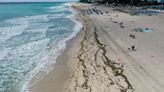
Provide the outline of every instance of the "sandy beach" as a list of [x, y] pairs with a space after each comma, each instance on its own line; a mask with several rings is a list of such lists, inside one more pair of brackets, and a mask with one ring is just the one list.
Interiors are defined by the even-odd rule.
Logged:
[[[54, 66], [53, 70], [41, 80], [29, 88], [29, 92], [163, 92], [164, 88], [164, 56], [164, 41], [163, 43], [164, 35], [164, 24], [164, 14], [153, 15], [153, 16], [144, 15], [136, 16], [138, 15], [133, 16], [129, 14], [117, 11], [113, 11], [113, 9], [105, 6], [94, 6], [89, 4], [73, 3], [73, 7], [79, 12], [78, 15], [79, 20], [83, 23], [83, 27], [76, 37], [71, 40], [67, 43], [67, 47], [63, 54], [58, 58], [57, 62]], [[92, 14], [88, 14], [86, 11], [95, 7], [103, 12], [103, 14], [96, 14], [94, 11]], [[148, 28], [154, 31], [151, 32], [146, 32], [136, 31], [137, 28], [143, 29]], [[135, 45], [135, 51], [131, 50], [131, 45]], [[131, 35], [135, 35], [135, 38], [129, 36]]]

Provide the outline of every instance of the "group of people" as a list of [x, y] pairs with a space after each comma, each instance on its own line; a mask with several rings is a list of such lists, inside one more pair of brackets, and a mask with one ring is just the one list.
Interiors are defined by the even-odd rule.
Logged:
[[[127, 49], [130, 50], [136, 51], [136, 49], [135, 45], [132, 45], [131, 47], [130, 45], [130, 48]], [[134, 36], [136, 35], [131, 34], [129, 36], [133, 39], [137, 38]]]

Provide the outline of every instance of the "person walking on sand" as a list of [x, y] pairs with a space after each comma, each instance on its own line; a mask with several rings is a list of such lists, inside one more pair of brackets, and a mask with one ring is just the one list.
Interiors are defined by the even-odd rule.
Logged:
[[131, 48], [134, 52], [135, 50], [136, 52], [135, 45], [132, 45]]
[[131, 34], [129, 36], [134, 39], [136, 38], [135, 35]]
[[130, 48], [127, 49], [130, 50], [136, 51], [135, 46], [136, 45], [132, 45], [131, 47], [130, 45]]

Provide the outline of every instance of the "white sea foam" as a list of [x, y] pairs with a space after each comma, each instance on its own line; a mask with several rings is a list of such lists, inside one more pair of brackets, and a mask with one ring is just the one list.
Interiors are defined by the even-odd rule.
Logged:
[[55, 19], [63, 17], [65, 17], [65, 14], [63, 13], [59, 14], [53, 14], [52, 16], [48, 16], [51, 20], [52, 18]]
[[[48, 16], [49, 15], [39, 15], [35, 16], [29, 16], [22, 18], [18, 18], [6, 20], [6, 22], [8, 22], [12, 24], [14, 24], [14, 26], [8, 27], [0, 27], [0, 42], [3, 42], [8, 39], [15, 36], [20, 35], [30, 26], [31, 21], [40, 20], [45, 21], [49, 21]], [[38, 29], [30, 30], [27, 32], [35, 32], [33, 31], [38, 32], [38, 31], [40, 32], [44, 32], [44, 33], [46, 32], [46, 28], [42, 28]]]
[[5, 48], [7, 49], [2, 49], [0, 52], [0, 60], [3, 60], [6, 55], [8, 54], [11, 49], [12, 48]]
[[49, 28], [39, 28], [37, 29], [31, 29], [25, 30], [25, 32], [30, 33], [43, 33], [45, 35], [48, 29]]
[[63, 12], [63, 10], [67, 10], [67, 6], [66, 8], [64, 4], [63, 5], [50, 7], [48, 11], [51, 12]]
[[[66, 18], [70, 18], [75, 24], [75, 26], [73, 30], [72, 34], [70, 34], [70, 36], [66, 38], [64, 38], [60, 41], [57, 43], [56, 42], [54, 43], [58, 45], [53, 47], [55, 48], [53, 49], [49, 52], [49, 56], [51, 56], [53, 57], [49, 57], [47, 60], [47, 58], [43, 60], [45, 62], [40, 63], [33, 71], [32, 73], [31, 71], [30, 78], [28, 78], [28, 79], [22, 90], [22, 92], [28, 92], [28, 89], [30, 85], [30, 81], [34, 76], [36, 77], [35, 74], [36, 76], [39, 71], [43, 71], [48, 73], [48, 71], [49, 71], [53, 68], [48, 68], [52, 66], [52, 64], [56, 63], [55, 61], [59, 55], [61, 55], [63, 51], [66, 47], [66, 42], [76, 36], [76, 35], [80, 30], [82, 28], [82, 24], [78, 21], [75, 19], [75, 16], [76, 12], [71, 8], [68, 9], [72, 12], [74, 13]], [[55, 7], [51, 7], [52, 10], [54, 8], [55, 10]], [[67, 5], [71, 5], [69, 4], [64, 4]], [[38, 80], [39, 78], [39, 77], [37, 78]]]
[[[0, 62], [4, 60], [7, 60], [3, 63], [2, 67], [9, 66], [11, 65], [10, 70], [5, 73], [14, 72], [21, 74], [15, 78], [19, 77], [18, 80], [14, 80], [18, 82], [19, 82], [19, 79], [23, 79], [21, 77], [25, 80], [18, 86], [22, 88], [20, 92], [28, 92], [28, 89], [30, 85], [30, 81], [35, 77], [39, 77], [36, 79], [40, 79], [40, 76], [35, 76], [41, 71], [45, 72], [43, 73], [47, 73], [51, 70], [51, 66], [55, 63], [58, 56], [62, 54], [63, 51], [66, 47], [66, 42], [76, 36], [76, 35], [80, 30], [82, 26], [80, 22], [76, 20], [75, 16], [73, 16], [77, 13], [71, 8], [70, 9], [70, 4], [63, 4], [62, 6], [52, 7], [51, 6], [50, 11], [57, 12], [69, 11], [73, 13], [68, 15], [64, 13], [47, 15], [26, 16], [26, 17], [11, 19], [5, 21], [15, 25], [8, 27], [0, 27], [0, 42], [4, 47], [5, 48], [1, 49], [0, 57]], [[48, 46], [50, 42], [51, 38], [47, 37], [47, 33], [48, 29], [52, 26], [53, 27], [55, 23], [49, 23], [49, 20], [57, 18], [62, 18], [60, 19], [69, 18], [73, 23], [74, 21], [75, 25], [70, 34], [67, 32], [64, 34], [60, 35], [60, 29], [62, 33], [63, 31], [64, 33], [67, 28], [68, 27], [63, 28], [59, 27], [62, 25], [60, 25], [50, 30], [57, 33], [53, 35], [59, 34], [56, 36], [62, 36], [60, 37], [56, 37], [51, 44], [51, 46]], [[20, 73], [24, 73], [30, 70], [30, 69], [34, 69], [26, 75], [29, 75], [25, 77], [22, 76], [25, 76], [24, 75]], [[11, 44], [11, 46], [17, 45], [16, 46], [11, 48], [7, 47], [6, 48], [4, 44], [8, 44], [6, 46], [7, 46]], [[35, 37], [30, 36], [36, 33], [38, 35], [34, 35]], [[22, 43], [20, 39], [24, 39], [23, 40], [24, 43]], [[5, 43], [9, 38], [9, 42]], [[16, 45], [20, 42], [21, 42], [21, 46], [20, 44]], [[29, 39], [29, 42], [25, 41]], [[5, 74], [4, 77], [8, 77]], [[17, 42], [14, 44], [15, 40]], [[20, 60], [24, 61], [26, 62], [20, 62], [22, 61]], [[3, 55], [1, 55], [2, 52]]]
[[22, 23], [23, 25], [16, 26], [10, 27], [6, 27], [0, 28], [0, 41], [3, 42], [8, 39], [14, 36], [22, 34], [24, 30], [28, 27], [28, 25], [22, 21]]
[[[46, 21], [48, 20], [47, 15], [38, 15], [36, 16], [29, 16], [22, 18], [18, 18], [6, 20], [5, 22], [8, 22], [12, 24], [18, 24], [15, 26], [16, 25], [9, 27], [0, 27], [0, 42], [2, 45], [1, 49], [0, 50], [0, 60], [3, 60], [5, 56], [9, 53], [11, 52], [9, 51], [13, 48], [5, 48], [3, 44], [5, 41], [15, 36], [17, 36], [23, 34], [23, 32], [28, 32], [28, 33], [32, 32], [41, 33], [43, 34], [37, 35], [36, 34], [35, 39], [37, 36], [41, 36], [37, 38], [42, 38], [46, 36], [46, 32], [48, 28], [44, 28], [32, 29], [28, 29], [27, 31], [27, 29], [29, 26], [29, 21], [35, 19], [42, 19]], [[28, 39], [33, 39], [33, 37], [32, 37]], [[10, 42], [10, 44], [14, 43], [12, 42], [14, 41]]]

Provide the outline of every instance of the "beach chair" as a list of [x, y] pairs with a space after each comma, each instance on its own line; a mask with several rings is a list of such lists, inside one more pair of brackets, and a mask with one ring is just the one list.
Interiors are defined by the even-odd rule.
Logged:
[[146, 28], [142, 31], [146, 33], [149, 32], [153, 32], [153, 29]]
[[143, 32], [143, 29], [139, 28], [138, 29], [139, 32]]

